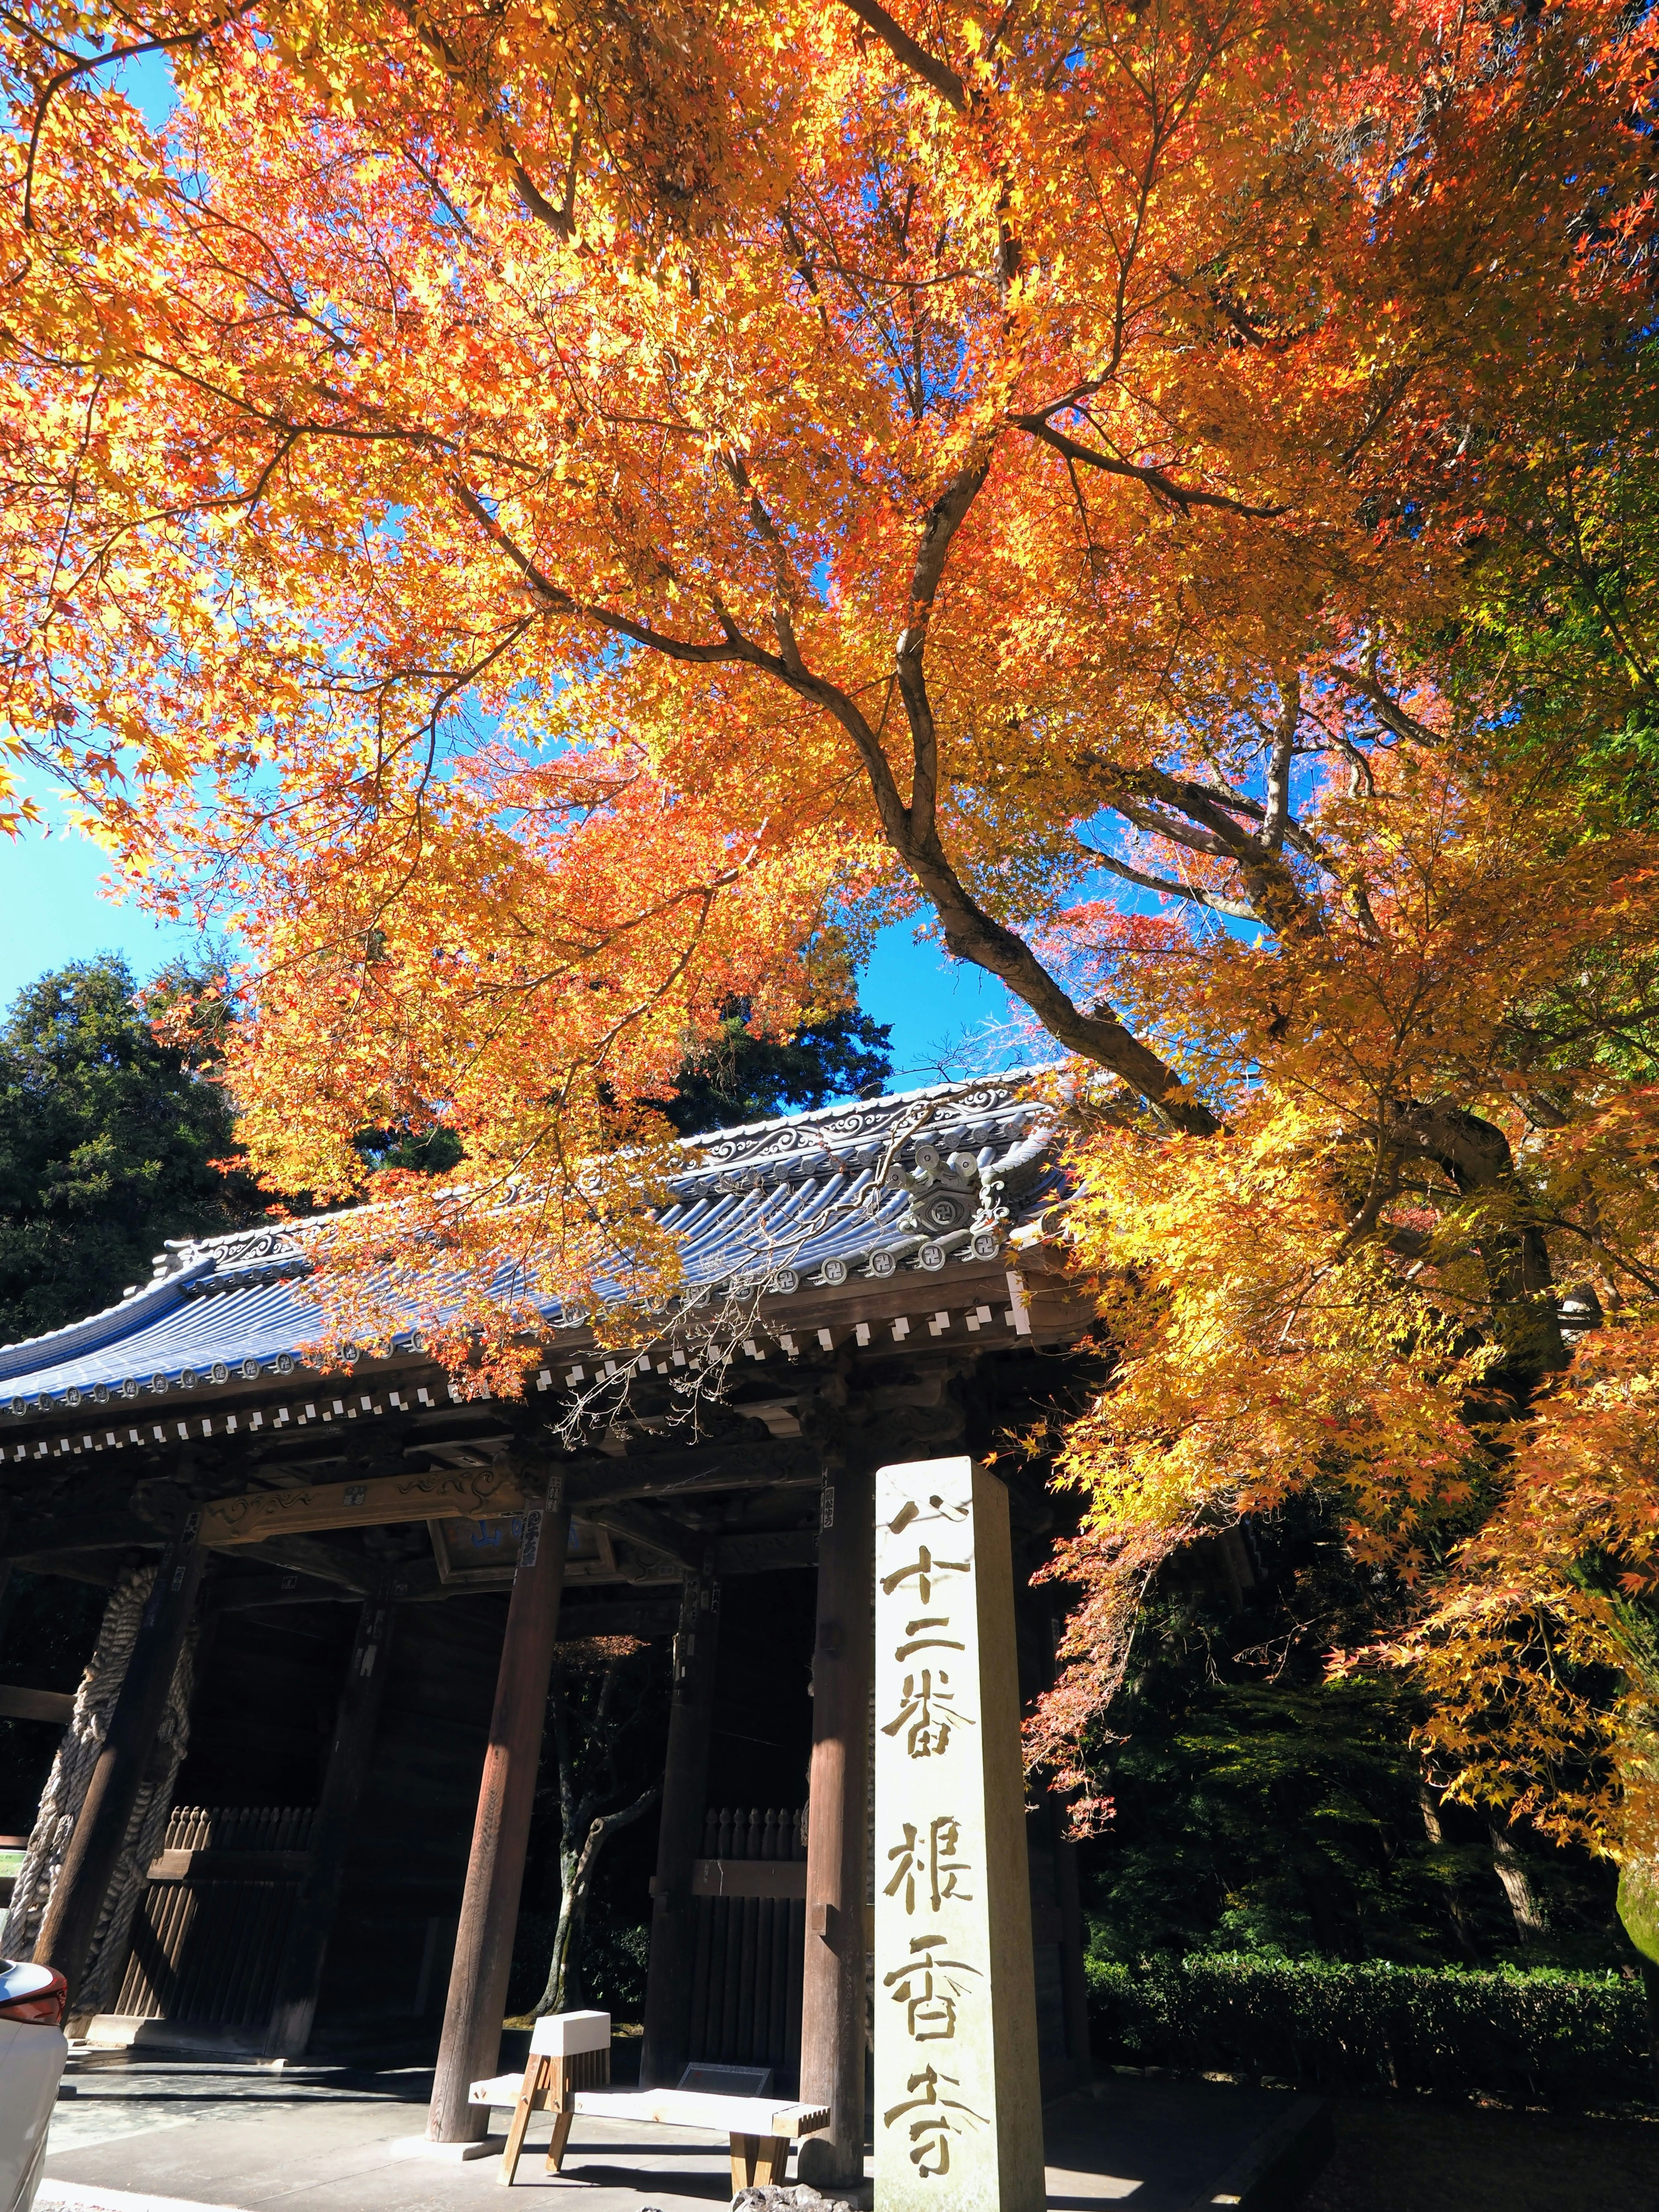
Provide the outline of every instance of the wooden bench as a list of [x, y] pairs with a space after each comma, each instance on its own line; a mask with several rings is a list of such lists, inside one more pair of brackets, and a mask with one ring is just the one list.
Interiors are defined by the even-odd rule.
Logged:
[[555, 2116], [546, 2161], [548, 2172], [561, 2172], [572, 2121], [575, 2116], [682, 2127], [728, 2136], [733, 2194], [744, 2187], [781, 2184], [791, 2142], [828, 2127], [830, 2116], [827, 2107], [679, 2089], [624, 2090], [610, 2087], [610, 2016], [605, 2013], [580, 2013], [543, 2018], [532, 2031], [531, 2054], [524, 2072], [472, 2083], [469, 2102], [513, 2110], [500, 2179], [509, 2186], [514, 2179], [532, 2114], [545, 2109]]

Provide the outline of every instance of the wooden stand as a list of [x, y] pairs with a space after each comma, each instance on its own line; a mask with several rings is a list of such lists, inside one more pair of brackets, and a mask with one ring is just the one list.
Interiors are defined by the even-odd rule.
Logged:
[[574, 2099], [577, 2090], [605, 2087], [610, 2081], [611, 2056], [609, 2048], [565, 2056], [532, 2054], [514, 2110], [503, 2155], [501, 2180], [508, 2186], [514, 2182], [531, 2119], [536, 2112], [550, 2109], [556, 2116], [546, 2155], [547, 2172], [560, 2172], [575, 2110]]
[[150, 1759], [198, 1591], [205, 1556], [198, 1540], [199, 1516], [193, 1513], [162, 1554], [110, 1721], [58, 1880], [52, 1887], [34, 1950], [34, 1960], [62, 1972], [69, 1985], [70, 2015], [110, 1884], [121, 1856], [137, 1798]]
[[387, 1674], [392, 1616], [389, 1605], [372, 1598], [361, 1607], [325, 1778], [311, 1836], [310, 1866], [300, 1889], [279, 1971], [264, 2056], [295, 2058], [303, 2053], [311, 2036], [330, 1939], [338, 1905], [353, 1821], [367, 1777]]
[[784, 2179], [790, 2138], [735, 2134], [731, 2136], [731, 2171], [733, 2196], [747, 2187], [781, 2185]]
[[641, 2064], [641, 2087], [677, 2084], [687, 2059], [697, 1925], [691, 1891], [693, 1865], [701, 1847], [703, 1829], [719, 1620], [719, 1585], [706, 1577], [687, 1577], [684, 1585], [680, 1625], [674, 1646], [674, 1672], [660, 1817], [657, 1872], [651, 1887], [653, 1901]]
[[821, 2190], [848, 2187], [862, 2180], [864, 2159], [869, 1708], [872, 1674], [873, 1477], [862, 1466], [827, 1483], [819, 1547], [817, 1626], [813, 1670], [813, 1737], [810, 1785], [800, 2094], [830, 2108], [830, 2127], [802, 2145], [799, 2178]]
[[481, 2142], [488, 2126], [488, 2109], [468, 2103], [471, 2082], [491, 2070], [497, 2057], [544, 1728], [568, 1540], [561, 1476], [549, 1485], [545, 1510], [526, 1515], [520, 1564], [514, 1581], [434, 2085], [427, 2136], [437, 2144]]

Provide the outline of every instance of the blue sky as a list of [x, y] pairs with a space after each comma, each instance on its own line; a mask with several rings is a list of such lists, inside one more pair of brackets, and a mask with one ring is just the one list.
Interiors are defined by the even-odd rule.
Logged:
[[[58, 803], [39, 784], [34, 791], [52, 830], [28, 831], [15, 841], [0, 838], [0, 1007], [7, 1006], [22, 987], [45, 970], [111, 951], [123, 952], [141, 982], [170, 959], [200, 950], [193, 931], [157, 922], [132, 902], [112, 903], [100, 890], [110, 872], [104, 854], [63, 822]], [[910, 925], [902, 922], [883, 931], [860, 988], [861, 1002], [876, 1020], [891, 1024], [896, 1078], [925, 1083], [1014, 1059], [999, 1032], [1007, 1019], [1007, 994], [990, 978], [917, 940]]]

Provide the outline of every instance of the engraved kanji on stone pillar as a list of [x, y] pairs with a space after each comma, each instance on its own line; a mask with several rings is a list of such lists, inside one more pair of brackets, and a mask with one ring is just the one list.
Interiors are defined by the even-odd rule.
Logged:
[[876, 1492], [875, 2108], [876, 2200], [884, 2212], [1040, 2212], [1046, 2199], [1006, 1491], [964, 1457], [889, 1466], [878, 1471]]

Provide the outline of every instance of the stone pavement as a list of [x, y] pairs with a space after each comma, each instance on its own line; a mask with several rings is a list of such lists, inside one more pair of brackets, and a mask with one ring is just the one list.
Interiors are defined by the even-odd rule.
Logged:
[[[76, 2064], [60, 2097], [37, 2212], [418, 2212], [503, 2204], [497, 2158], [443, 2165], [393, 2155], [396, 2142], [422, 2132], [431, 2075], [415, 2068], [371, 2073], [313, 2066], [271, 2070], [244, 2064], [112, 2056]], [[1255, 2212], [1285, 2198], [1254, 2185], [1278, 2148], [1319, 2112], [1316, 2100], [1202, 2083], [1109, 2075], [1091, 2091], [1059, 2102], [1046, 2114], [1049, 2212], [1085, 2212], [1127, 2199], [1135, 2212], [1206, 2212], [1211, 2206]], [[546, 2175], [540, 2151], [546, 2124], [536, 2125], [516, 2188], [542, 2197], [564, 2197], [586, 2212], [707, 2212], [730, 2201], [727, 2146], [715, 2137], [615, 2122], [576, 2121], [562, 2178]]]

